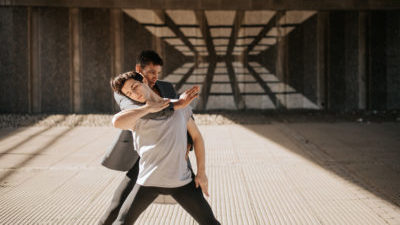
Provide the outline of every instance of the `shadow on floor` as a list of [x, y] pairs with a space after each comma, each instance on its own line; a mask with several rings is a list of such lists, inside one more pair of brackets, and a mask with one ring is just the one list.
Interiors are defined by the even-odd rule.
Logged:
[[[376, 124], [377, 128], [365, 128], [365, 126], [357, 126], [357, 123], [345, 123], [350, 126], [335, 126], [335, 124], [323, 124], [318, 131], [312, 134], [306, 130], [313, 129], [310, 123], [302, 125], [285, 123], [281, 125], [284, 127], [282, 133], [272, 134], [267, 132], [265, 126], [255, 125], [241, 125], [246, 128], [274, 142], [304, 158], [317, 164], [322, 168], [333, 173], [350, 182], [361, 187], [379, 197], [400, 207], [400, 168], [397, 163], [400, 162], [400, 136], [400, 127], [398, 123], [392, 123]], [[338, 149], [322, 147], [324, 139], [339, 143], [344, 148]], [[293, 148], [287, 142], [283, 142], [279, 135], [285, 135], [299, 148]], [[354, 139], [367, 141], [371, 136], [374, 139], [362, 145], [355, 145]], [[349, 131], [348, 127], [357, 127]], [[387, 145], [390, 139], [391, 146]], [[324, 135], [317, 135], [318, 132]], [[369, 145], [368, 149], [364, 145]], [[345, 159], [347, 154], [349, 159]]]
[[[44, 152], [48, 149], [54, 144], [62, 137], [74, 129], [75, 129], [75, 126], [70, 126], [70, 127], [61, 133], [56, 136], [51, 140], [44, 146], [35, 150], [35, 151], [31, 153], [22, 161], [13, 166], [9, 171], [0, 176], [0, 182], [1, 182], [6, 179], [14, 173], [20, 168], [27, 164], [28, 163], [32, 160], [38, 155]], [[38, 136], [39, 134], [44, 132], [41, 131], [31, 136]], [[79, 120], [74, 123], [76, 123], [75, 125], [79, 124], [82, 120], [81, 118], [80, 120]], [[23, 144], [23, 142], [29, 141], [27, 140], [24, 141], [19, 143], [19, 145]], [[9, 148], [8, 151], [15, 149], [16, 148]], [[34, 137], [30, 137], [29, 140], [33, 138]], [[51, 129], [50, 127], [46, 130]]]

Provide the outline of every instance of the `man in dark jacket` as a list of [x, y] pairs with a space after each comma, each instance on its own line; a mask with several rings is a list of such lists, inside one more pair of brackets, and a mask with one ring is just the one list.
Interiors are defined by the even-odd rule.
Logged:
[[[132, 136], [131, 131], [123, 130], [115, 142], [107, 152], [103, 159], [102, 164], [106, 167], [114, 170], [125, 171], [129, 170], [126, 175], [114, 193], [113, 197], [109, 206], [105, 213], [100, 220], [98, 224], [111, 224], [116, 218], [123, 203], [133, 188], [137, 179], [139, 168], [139, 157], [137, 153], [133, 148]], [[171, 116], [175, 110], [186, 107], [195, 98], [187, 93], [193, 92], [194, 88], [184, 92], [179, 98], [174, 89], [171, 83], [158, 80], [158, 77], [162, 69], [163, 62], [159, 55], [154, 51], [148, 50], [140, 53], [137, 59], [136, 71], [144, 76], [144, 82], [156, 93], [163, 98], [178, 99], [178, 101], [171, 103], [163, 110], [155, 113], [151, 113], [145, 116], [146, 119], [162, 120]], [[121, 110], [132, 109], [140, 107], [140, 104], [123, 95], [114, 92], [114, 97]], [[191, 148], [192, 144], [190, 142], [191, 138], [188, 135], [188, 148]]]

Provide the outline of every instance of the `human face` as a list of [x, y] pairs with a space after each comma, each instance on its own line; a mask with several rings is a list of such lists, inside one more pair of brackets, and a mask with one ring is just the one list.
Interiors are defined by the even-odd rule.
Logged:
[[133, 79], [128, 79], [124, 84], [121, 90], [126, 96], [134, 100], [142, 103], [146, 102], [146, 98], [147, 100], [149, 96], [148, 87], [147, 89], [143, 86], [146, 85], [142, 83]]
[[142, 74], [147, 81], [150, 88], [153, 88], [155, 84], [158, 79], [159, 75], [160, 75], [162, 70], [162, 66], [160, 65], [155, 65], [152, 63], [150, 63], [143, 68], [139, 65], [137, 67], [138, 72]]

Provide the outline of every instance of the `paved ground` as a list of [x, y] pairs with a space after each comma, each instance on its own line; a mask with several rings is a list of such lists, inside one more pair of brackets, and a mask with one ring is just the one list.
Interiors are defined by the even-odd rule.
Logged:
[[[200, 126], [206, 142], [207, 158], [207, 168], [210, 184], [210, 203], [218, 219], [224, 224], [383, 224], [400, 224], [400, 123], [276, 123], [256, 125], [228, 125]], [[0, 224], [94, 224], [105, 210], [113, 192], [124, 174], [101, 168], [99, 162], [105, 150], [115, 137], [117, 130], [110, 127], [46, 127], [35, 126], [23, 128], [0, 128]], [[196, 224], [179, 205], [152, 204], [140, 217], [137, 224]]]

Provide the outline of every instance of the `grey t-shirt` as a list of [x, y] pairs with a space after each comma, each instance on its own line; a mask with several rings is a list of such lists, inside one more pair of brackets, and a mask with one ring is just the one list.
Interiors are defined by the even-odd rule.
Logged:
[[187, 123], [192, 113], [192, 108], [189, 106], [175, 111], [172, 116], [164, 120], [139, 119], [136, 123], [135, 130], [132, 131], [133, 135], [135, 148], [141, 158], [139, 164], [139, 173], [137, 183], [144, 186], [166, 187], [168, 188], [179, 187], [187, 184], [192, 180], [187, 161], [185, 158], [187, 145]]

